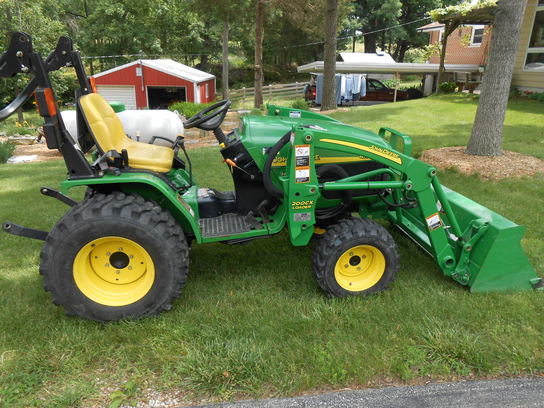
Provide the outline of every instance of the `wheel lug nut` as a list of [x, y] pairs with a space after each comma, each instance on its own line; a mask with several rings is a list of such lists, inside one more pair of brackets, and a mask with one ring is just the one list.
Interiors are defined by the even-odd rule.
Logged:
[[348, 264], [345, 264], [344, 267], [347, 268], [348, 268]]
[[349, 256], [353, 256], [353, 252], [351, 252], [350, 251]]
[[107, 263], [106, 262], [105, 267], [108, 267], [111, 266]]
[[361, 269], [361, 267], [357, 267], [357, 270], [360, 271]]
[[132, 266], [128, 266], [128, 270], [132, 270]]
[[135, 257], [132, 255], [130, 255], [129, 258], [132, 259]]
[[111, 252], [107, 252], [106, 255], [109, 256], [111, 255]]
[[116, 274], [120, 274], [120, 270], [116, 270]]

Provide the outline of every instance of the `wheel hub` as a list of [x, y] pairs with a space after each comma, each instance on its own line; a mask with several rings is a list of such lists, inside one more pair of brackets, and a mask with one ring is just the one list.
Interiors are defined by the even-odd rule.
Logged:
[[128, 266], [129, 262], [130, 262], [129, 257], [129, 256], [124, 253], [119, 251], [114, 253], [110, 256], [110, 263], [114, 268], [118, 269], [122, 269]]
[[99, 303], [111, 306], [119, 306], [133, 303], [143, 297], [150, 289], [153, 284], [155, 273], [153, 261], [147, 251], [134, 241], [119, 237], [103, 237], [86, 244], [78, 253], [74, 261], [74, 278], [78, 287], [85, 296]]
[[375, 285], [381, 278], [385, 271], [385, 258], [382, 252], [378, 248], [368, 245], [361, 245], [352, 248], [343, 253], [338, 259], [335, 268], [335, 277], [338, 284], [343, 288], [350, 291], [363, 291]]

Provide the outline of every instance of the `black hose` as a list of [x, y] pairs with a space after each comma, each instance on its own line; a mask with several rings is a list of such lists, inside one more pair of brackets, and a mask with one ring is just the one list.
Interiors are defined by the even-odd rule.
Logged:
[[[343, 195], [342, 202], [338, 205], [334, 207], [321, 209], [316, 209], [316, 218], [321, 220], [335, 217], [343, 212], [351, 205], [353, 196], [353, 190], [344, 190]], [[321, 166], [316, 170], [318, 178], [324, 178], [326, 173], [336, 176], [335, 180], [339, 180], [349, 176], [345, 169], [336, 164], [328, 164]], [[324, 194], [322, 195], [326, 198], [329, 198]], [[319, 181], [323, 183], [323, 180]]]
[[184, 142], [181, 144], [181, 148], [183, 151], [188, 164], [189, 170], [189, 178], [191, 186], [194, 185], [192, 174], [192, 164], [188, 154], [186, 150]]
[[263, 184], [267, 192], [273, 197], [279, 200], [283, 198], [284, 194], [283, 190], [279, 189], [272, 183], [270, 175], [272, 164], [276, 156], [283, 147], [290, 139], [292, 131], [290, 129], [282, 138], [278, 140], [275, 145], [271, 147], [268, 153], [267, 159], [263, 171]]

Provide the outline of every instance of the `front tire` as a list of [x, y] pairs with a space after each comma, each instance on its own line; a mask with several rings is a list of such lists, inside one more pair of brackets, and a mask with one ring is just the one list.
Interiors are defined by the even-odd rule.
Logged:
[[66, 313], [98, 321], [109, 321], [154, 315], [171, 308], [173, 300], [179, 296], [187, 278], [188, 266], [188, 247], [183, 231], [171, 215], [156, 204], [145, 200], [139, 196], [116, 192], [106, 195], [97, 193], [68, 211], [49, 234], [42, 251], [40, 271], [44, 279], [44, 288], [51, 292], [54, 304], [63, 306]]
[[394, 279], [395, 275], [399, 268], [399, 255], [397, 247], [391, 235], [380, 225], [370, 219], [350, 218], [342, 220], [328, 229], [316, 243], [312, 260], [314, 274], [321, 289], [329, 296], [342, 297], [357, 295], [366, 295], [385, 290]]

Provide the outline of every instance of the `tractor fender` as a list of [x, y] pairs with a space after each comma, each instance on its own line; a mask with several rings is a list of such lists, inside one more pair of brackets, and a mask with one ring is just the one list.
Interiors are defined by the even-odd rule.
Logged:
[[186, 234], [193, 235], [198, 243], [202, 242], [202, 238], [198, 222], [198, 214], [189, 205], [179, 193], [170, 186], [167, 180], [163, 180], [162, 176], [152, 173], [128, 172], [117, 175], [106, 174], [102, 177], [92, 179], [88, 178], [82, 179], [70, 179], [66, 180], [61, 183], [61, 193], [68, 194], [69, 190], [78, 186], [102, 186], [113, 191], [122, 191], [126, 193], [134, 193], [142, 195], [144, 198], [156, 201], [165, 209], [169, 211], [178, 222]]

